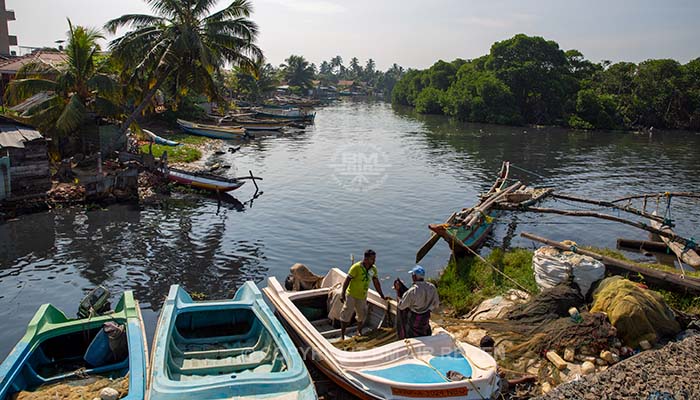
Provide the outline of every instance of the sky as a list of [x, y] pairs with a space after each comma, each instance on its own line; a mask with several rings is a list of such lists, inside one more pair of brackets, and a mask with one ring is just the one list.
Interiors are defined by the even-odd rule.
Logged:
[[[374, 59], [379, 69], [385, 70], [394, 63], [409, 68], [427, 68], [439, 59], [450, 61], [456, 58], [472, 59], [488, 53], [492, 44], [520, 33], [539, 36], [556, 41], [563, 50], [578, 49], [587, 59], [597, 62], [602, 60], [639, 62], [651, 58], [672, 58], [684, 63], [700, 56], [700, 0], [491, 0], [485, 1], [461, 0], [252, 0], [254, 11], [252, 18], [260, 27], [259, 44], [271, 64], [278, 65], [291, 54], [301, 55], [317, 64], [340, 54], [346, 66], [352, 57], [357, 57], [363, 65], [368, 58]], [[16, 20], [9, 23], [10, 34], [16, 35], [20, 46], [42, 47], [65, 38], [67, 16], [76, 25], [100, 27], [108, 20], [129, 13], [151, 13], [145, 0], [5, 0], [7, 8], [15, 10]], [[228, 4], [226, 0], [220, 0], [217, 10]]]

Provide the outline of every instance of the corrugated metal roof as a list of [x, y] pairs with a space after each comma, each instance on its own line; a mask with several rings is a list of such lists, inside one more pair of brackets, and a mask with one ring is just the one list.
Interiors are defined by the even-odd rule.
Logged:
[[36, 130], [29, 127], [4, 123], [0, 123], [0, 148], [6, 147], [19, 148], [25, 148], [24, 143], [43, 138], [43, 136]]

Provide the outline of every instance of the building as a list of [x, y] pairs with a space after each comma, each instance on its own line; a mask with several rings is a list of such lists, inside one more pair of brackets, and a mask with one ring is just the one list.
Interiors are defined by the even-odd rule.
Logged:
[[[61, 52], [40, 50], [21, 57], [14, 57], [2, 60], [0, 60], [0, 102], [4, 97], [5, 89], [10, 81], [14, 79], [19, 70], [25, 65], [32, 62], [37, 62], [46, 64], [53, 67], [58, 67], [62, 64], [65, 64], [67, 60], [67, 55]], [[0, 26], [2, 25], [0, 21]]]
[[43, 195], [51, 188], [49, 161], [47, 147], [47, 140], [35, 129], [4, 117], [0, 116], [0, 200], [8, 199], [12, 200], [27, 199]]
[[8, 57], [13, 55], [10, 50], [10, 46], [18, 46], [17, 37], [9, 34], [8, 22], [15, 20], [15, 15], [13, 10], [6, 10], [5, 0], [0, 0], [0, 57]]

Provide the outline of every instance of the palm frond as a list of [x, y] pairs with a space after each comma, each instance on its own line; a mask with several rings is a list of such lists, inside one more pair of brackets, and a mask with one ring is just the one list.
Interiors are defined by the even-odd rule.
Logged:
[[117, 93], [119, 88], [118, 83], [113, 76], [106, 74], [101, 73], [97, 73], [92, 76], [87, 82], [90, 89], [99, 93], [103, 96], [111, 96]]
[[197, 0], [195, 5], [193, 9], [193, 16], [196, 18], [200, 18], [204, 14], [208, 12], [211, 8], [215, 6], [218, 0]]
[[86, 112], [86, 108], [78, 94], [72, 94], [66, 105], [63, 109], [55, 124], [56, 129], [62, 133], [67, 133], [72, 132], [79, 128], [85, 118]]
[[157, 25], [165, 23], [166, 19], [161, 17], [144, 14], [126, 14], [119, 17], [108, 21], [104, 26], [105, 31], [111, 34], [115, 34], [119, 28], [125, 27], [130, 28], [139, 28]]
[[5, 101], [10, 105], [15, 105], [38, 93], [45, 91], [54, 91], [58, 88], [56, 82], [47, 79], [33, 78], [27, 78], [25, 79], [18, 79], [10, 82], [7, 87], [5, 95]]
[[32, 78], [45, 77], [61, 73], [61, 71], [55, 66], [51, 64], [43, 62], [39, 60], [34, 60], [23, 65], [18, 71], [15, 77], [17, 79]]
[[250, 17], [253, 10], [252, 5], [249, 0], [236, 0], [225, 8], [203, 19], [204, 24], [208, 23], [215, 22], [227, 20], [234, 18], [245, 17]]
[[102, 116], [115, 118], [121, 115], [123, 111], [121, 107], [115, 102], [107, 98], [103, 97], [97, 96], [94, 100], [92, 107], [97, 114]]
[[169, 19], [173, 19], [175, 17], [184, 15], [183, 14], [182, 0], [145, 0], [149, 5], [153, 11]]

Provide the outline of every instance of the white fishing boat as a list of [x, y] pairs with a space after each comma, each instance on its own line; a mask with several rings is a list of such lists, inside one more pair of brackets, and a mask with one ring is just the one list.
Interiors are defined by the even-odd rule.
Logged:
[[[324, 278], [320, 288], [306, 291], [287, 291], [275, 277], [269, 277], [267, 287], [262, 290], [276, 310], [277, 315], [304, 356], [336, 383], [357, 397], [363, 399], [416, 399], [420, 398], [463, 399], [493, 399], [498, 395], [500, 384], [495, 360], [487, 353], [476, 347], [458, 341], [445, 330], [438, 328], [429, 336], [400, 340], [394, 338], [380, 343], [374, 348], [341, 348], [340, 330], [336, 323], [328, 319], [328, 295], [344, 281], [346, 274], [335, 267]], [[374, 290], [368, 292], [369, 313], [365, 326], [379, 330], [396, 316], [396, 302], [392, 300], [388, 305]]]

